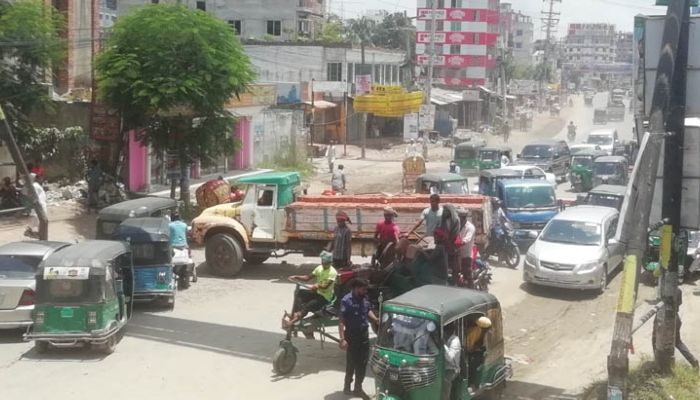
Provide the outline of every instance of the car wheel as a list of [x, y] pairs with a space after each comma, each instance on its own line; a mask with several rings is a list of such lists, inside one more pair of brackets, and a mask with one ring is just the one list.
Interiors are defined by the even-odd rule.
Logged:
[[238, 274], [242, 268], [243, 264], [243, 251], [240, 243], [235, 238], [227, 234], [222, 233], [214, 235], [206, 240], [205, 251], [205, 256], [207, 264], [216, 275], [232, 277]]

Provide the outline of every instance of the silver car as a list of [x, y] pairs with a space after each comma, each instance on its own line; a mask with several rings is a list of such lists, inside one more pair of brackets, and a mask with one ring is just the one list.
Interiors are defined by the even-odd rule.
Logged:
[[547, 225], [528, 251], [524, 262], [523, 277], [525, 282], [541, 285], [564, 288], [593, 289], [604, 291], [607, 286], [609, 273], [621, 265], [623, 258], [623, 248], [615, 236], [618, 222], [618, 210], [609, 207], [587, 206], [577, 206], [568, 209], [555, 216]]
[[8, 329], [27, 328], [32, 325], [32, 312], [34, 308], [35, 286], [35, 272], [39, 264], [51, 254], [69, 245], [68, 243], [43, 241], [26, 241], [5, 244], [0, 247], [0, 329]]

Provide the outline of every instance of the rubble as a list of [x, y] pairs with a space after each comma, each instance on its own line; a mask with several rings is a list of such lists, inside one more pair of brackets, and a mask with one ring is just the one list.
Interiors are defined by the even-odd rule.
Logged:
[[86, 184], [83, 180], [71, 185], [62, 185], [55, 183], [48, 184], [48, 185], [45, 189], [47, 200], [47, 204], [52, 205], [56, 205], [69, 202], [74, 202], [84, 197], [83, 193], [86, 191]]

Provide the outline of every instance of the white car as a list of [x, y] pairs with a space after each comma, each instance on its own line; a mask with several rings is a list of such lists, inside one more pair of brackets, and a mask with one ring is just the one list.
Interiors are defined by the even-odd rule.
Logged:
[[592, 289], [604, 291], [607, 286], [609, 274], [621, 265], [623, 260], [623, 247], [615, 236], [619, 214], [616, 209], [608, 207], [586, 206], [571, 207], [552, 218], [528, 251], [524, 263], [523, 278], [526, 283], [563, 288]]
[[605, 151], [609, 155], [613, 155], [615, 148], [619, 141], [618, 133], [616, 129], [601, 129], [599, 130], [595, 130], [589, 133], [586, 143], [599, 146], [601, 151]]
[[552, 173], [545, 172], [542, 168], [536, 166], [528, 165], [509, 165], [501, 168], [506, 169], [513, 170], [521, 172], [521, 178], [526, 179], [537, 178], [545, 180], [551, 184], [556, 187], [557, 183], [556, 176]]

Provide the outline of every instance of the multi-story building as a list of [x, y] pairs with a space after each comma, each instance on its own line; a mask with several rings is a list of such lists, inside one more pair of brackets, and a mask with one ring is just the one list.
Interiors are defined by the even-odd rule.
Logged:
[[579, 65], [608, 64], [615, 62], [616, 58], [617, 36], [615, 25], [602, 23], [578, 23], [569, 25], [568, 34], [566, 38], [566, 61], [570, 63]]
[[[499, 31], [499, 0], [418, 0], [416, 53], [417, 63], [427, 69], [429, 63], [431, 50], [432, 22], [435, 21], [433, 63], [434, 67], [433, 84], [449, 87], [461, 88], [485, 85], [495, 72]], [[435, 16], [432, 15], [433, 1], [437, 2]]]
[[517, 64], [528, 65], [532, 64], [534, 32], [534, 25], [531, 17], [524, 14], [519, 11], [513, 11], [511, 3], [500, 3], [500, 32], [504, 39], [505, 45], [511, 50], [514, 59]]
[[627, 63], [632, 64], [634, 59], [634, 55], [633, 48], [634, 44], [633, 33], [631, 32], [620, 32], [617, 34], [616, 45], [616, 57], [615, 61], [619, 63]]
[[270, 41], [286, 41], [298, 38], [308, 38], [313, 39], [321, 30], [324, 18], [325, 0], [119, 0], [117, 6], [117, 15], [124, 15], [134, 7], [147, 4], [170, 3], [178, 3], [202, 10], [228, 22], [235, 34], [243, 39], [264, 39]]

